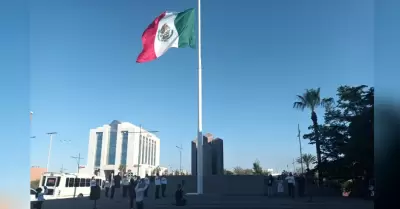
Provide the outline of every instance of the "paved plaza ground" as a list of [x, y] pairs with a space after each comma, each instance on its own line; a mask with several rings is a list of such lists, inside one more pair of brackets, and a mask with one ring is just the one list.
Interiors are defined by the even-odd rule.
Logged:
[[[342, 197], [322, 197], [316, 198], [313, 202], [309, 203], [306, 198], [300, 198], [292, 199], [288, 197], [272, 197], [270, 198], [262, 196], [209, 196], [205, 195], [203, 196], [194, 196], [188, 197], [188, 205], [180, 207], [172, 205], [173, 200], [172, 197], [156, 200], [148, 197], [145, 201], [145, 209], [158, 208], [199, 208], [242, 209], [322, 209], [373, 209], [374, 207], [373, 201], [346, 198]], [[43, 209], [93, 209], [93, 202], [87, 198], [82, 198], [80, 199], [72, 199], [48, 200], [44, 202]], [[128, 199], [114, 200], [103, 198], [97, 201], [97, 209], [129, 209]]]

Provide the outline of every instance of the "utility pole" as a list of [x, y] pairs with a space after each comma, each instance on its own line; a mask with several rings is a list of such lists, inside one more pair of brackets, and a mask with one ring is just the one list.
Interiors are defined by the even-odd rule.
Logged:
[[293, 165], [293, 173], [295, 173], [296, 172], [295, 167], [295, 160], [294, 158], [292, 163]]
[[175, 147], [178, 148], [180, 156], [180, 157], [179, 172], [181, 176], [182, 174], [182, 149], [183, 151], [182, 143], [180, 147], [178, 146]]
[[64, 173], [65, 170], [68, 170], [64, 168], [62, 163], [62, 166], [60, 170], [61, 173]]
[[80, 165], [80, 160], [84, 158], [81, 158], [81, 156], [79, 152], [78, 156], [71, 156], [71, 158], [76, 159], [77, 164], [77, 168], [78, 168], [77, 172], [79, 175]]
[[[71, 156], [71, 158], [75, 159], [77, 163], [77, 168], [78, 168], [77, 172], [79, 175], [80, 165], [80, 160], [83, 159], [80, 154], [79, 152], [78, 156]], [[77, 179], [76, 181], [77, 177], [77, 175], [74, 182], [74, 196], [73, 196], [75, 199], [76, 195], [76, 187], [77, 185], [76, 186]]]
[[302, 173], [304, 173], [303, 160], [302, 147], [301, 143], [301, 139], [300, 136], [301, 138], [299, 123], [298, 125], [298, 136], [300, 151], [300, 159], [301, 169]]
[[50, 162], [51, 153], [52, 145], [53, 135], [55, 135], [58, 133], [56, 132], [50, 132], [46, 134], [50, 135], [50, 140], [48, 152], [47, 167], [47, 172], [49, 172], [49, 168]]

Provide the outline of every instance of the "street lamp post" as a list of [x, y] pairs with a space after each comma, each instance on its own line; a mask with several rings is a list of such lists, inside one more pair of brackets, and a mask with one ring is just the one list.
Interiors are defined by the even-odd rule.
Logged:
[[[78, 156], [71, 156], [71, 158], [75, 159], [77, 163], [77, 172], [79, 175], [80, 165], [80, 160], [83, 159], [80, 154], [79, 152]], [[76, 195], [76, 189], [77, 185], [76, 184], [77, 180], [76, 180], [77, 178], [77, 176], [74, 180], [74, 194], [73, 196], [75, 199]]]
[[180, 156], [180, 160], [178, 161], [180, 161], [179, 168], [180, 175], [182, 175], [182, 166], [181, 168], [182, 162], [182, 149], [183, 151], [182, 145], [180, 146], [176, 146], [176, 147], [179, 151]]
[[[139, 140], [141, 140], [142, 136], [142, 127], [140, 124], [139, 128], [139, 132], [127, 132], [128, 134], [133, 133], [133, 134], [138, 133], [139, 133]], [[140, 170], [139, 171], [140, 165], [140, 156], [138, 151], [137, 171], [137, 175], [140, 176], [139, 172]], [[151, 133], [157, 133], [160, 131], [152, 130], [150, 131], [146, 131], [144, 132], [148, 134]], [[142, 148], [140, 146], [138, 150]], [[123, 132], [125, 132], [124, 130]]]
[[301, 134], [299, 125], [298, 123], [298, 136], [300, 151], [300, 159], [301, 169], [302, 173], [304, 173], [303, 164], [303, 160], [302, 147], [301, 145], [300, 132]]
[[47, 165], [46, 169], [47, 167], [47, 172], [49, 172], [50, 158], [51, 154], [52, 144], [53, 135], [55, 135], [58, 133], [56, 132], [50, 132], [46, 134], [50, 135], [50, 140], [48, 154]]

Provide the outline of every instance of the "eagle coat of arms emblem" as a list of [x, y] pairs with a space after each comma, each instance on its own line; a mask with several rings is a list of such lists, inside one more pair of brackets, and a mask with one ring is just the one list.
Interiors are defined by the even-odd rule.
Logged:
[[159, 41], [163, 42], [167, 42], [172, 36], [174, 31], [166, 24], [164, 24], [158, 31], [157, 37]]

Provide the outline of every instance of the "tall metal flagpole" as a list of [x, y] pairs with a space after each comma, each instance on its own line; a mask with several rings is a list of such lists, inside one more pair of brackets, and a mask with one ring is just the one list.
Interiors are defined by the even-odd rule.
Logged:
[[197, 193], [199, 194], [203, 194], [203, 149], [202, 116], [202, 71], [201, 50], [201, 0], [198, 0], [198, 125], [197, 146]]

